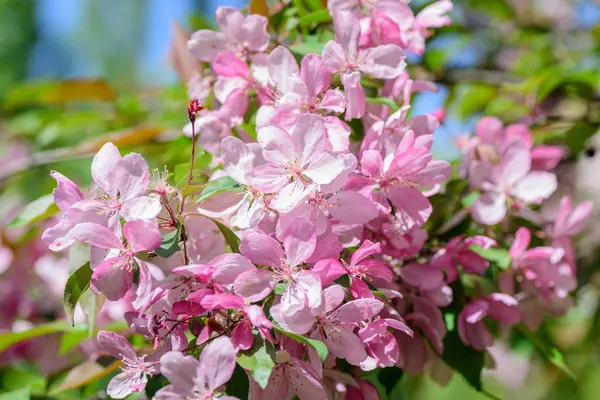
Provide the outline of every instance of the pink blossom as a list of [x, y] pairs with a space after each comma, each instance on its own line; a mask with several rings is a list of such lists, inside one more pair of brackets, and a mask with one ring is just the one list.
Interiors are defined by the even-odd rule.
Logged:
[[471, 185], [481, 190], [483, 194], [473, 203], [472, 214], [476, 221], [484, 224], [493, 225], [499, 223], [505, 218], [507, 211], [507, 202], [514, 201], [516, 207], [538, 202], [549, 197], [556, 189], [557, 184], [555, 175], [545, 171], [531, 171], [531, 156], [529, 150], [518, 144], [507, 146], [501, 157], [500, 163], [496, 165], [475, 161], [471, 163], [469, 177]]
[[268, 22], [266, 18], [260, 15], [250, 15], [245, 17], [241, 12], [232, 7], [218, 7], [215, 13], [215, 20], [222, 32], [217, 32], [210, 30], [200, 30], [194, 33], [188, 42], [188, 49], [198, 60], [211, 62], [218, 53], [223, 50], [229, 50], [245, 57], [248, 53], [257, 52], [262, 52], [267, 48], [269, 41], [269, 36], [267, 32], [267, 26]]
[[281, 300], [286, 313], [291, 313], [307, 307], [316, 307], [321, 304], [321, 284], [318, 275], [311, 271], [300, 268], [300, 264], [304, 263], [310, 256], [316, 247], [316, 236], [313, 224], [304, 219], [295, 219], [282, 235], [283, 249], [278, 241], [258, 230], [247, 233], [240, 243], [240, 252], [256, 265], [269, 266], [269, 269], [256, 268], [243, 273], [236, 278], [234, 284], [235, 293], [253, 302], [261, 300], [270, 293], [278, 282], [288, 283]]
[[359, 50], [360, 25], [358, 19], [350, 11], [338, 11], [334, 17], [335, 31], [336, 35], [335, 40], [327, 43], [323, 51], [324, 64], [334, 71], [342, 72], [342, 82], [344, 86], [347, 104], [346, 119], [361, 118], [365, 112], [365, 95], [360, 81], [361, 73], [384, 79], [389, 79], [397, 77], [405, 67], [404, 54], [401, 48], [395, 45], [383, 45], [364, 50]]
[[135, 351], [129, 342], [124, 337], [112, 332], [100, 331], [97, 336], [98, 345], [104, 350], [110, 353], [112, 356], [121, 360], [121, 364], [122, 372], [112, 378], [108, 385], [107, 390], [108, 395], [116, 399], [123, 399], [132, 393], [144, 390], [148, 380], [148, 375], [150, 375], [158, 373], [158, 360], [161, 356], [161, 352], [156, 352], [146, 360], [146, 356], [138, 357]]
[[137, 263], [140, 273], [140, 283], [137, 290], [146, 294], [146, 286], [151, 284], [151, 277], [147, 265], [141, 260], [135, 257], [135, 253], [154, 250], [162, 244], [162, 238], [155, 223], [142, 220], [127, 221], [123, 227], [124, 236], [127, 241], [126, 247], [116, 235], [105, 226], [87, 222], [79, 224], [69, 231], [68, 236], [72, 239], [86, 243], [101, 249], [114, 250], [114, 254], [100, 263], [95, 269], [91, 279], [92, 289], [98, 293], [102, 293], [110, 300], [117, 300], [123, 297], [133, 284], [133, 271]]
[[343, 263], [336, 259], [324, 259], [316, 263], [313, 270], [320, 275], [321, 283], [326, 286], [346, 273], [350, 278], [350, 290], [354, 298], [375, 298], [365, 281], [377, 278], [389, 282], [393, 279], [392, 272], [382, 261], [368, 258], [369, 256], [381, 253], [381, 249], [380, 244], [365, 240], [362, 244], [359, 249], [354, 252], [350, 260], [350, 264]]
[[279, 350], [276, 355], [276, 365], [271, 374], [266, 389], [262, 390], [257, 388], [257, 392], [254, 398], [262, 400], [277, 399], [285, 399], [290, 392], [295, 395], [301, 400], [327, 400], [327, 394], [321, 382], [320, 378], [311, 366], [305, 362], [295, 357], [285, 350]]
[[346, 359], [350, 364], [358, 365], [366, 359], [367, 355], [359, 337], [353, 331], [358, 324], [370, 319], [377, 315], [384, 305], [381, 301], [370, 298], [359, 299], [342, 304], [345, 292], [341, 285], [333, 285], [323, 290], [323, 299], [320, 306], [309, 309], [305, 309], [293, 314], [286, 314], [282, 304], [276, 305], [271, 308], [271, 313], [276, 321], [285, 329], [302, 334], [309, 332], [313, 326], [317, 328], [313, 337], [324, 341], [334, 356]]
[[271, 207], [282, 212], [291, 210], [306, 197], [306, 188], [311, 184], [329, 184], [345, 170], [346, 166], [345, 156], [328, 150], [325, 138], [325, 129], [323, 123], [318, 117], [310, 115], [301, 116], [290, 134], [280, 128], [273, 126], [261, 128], [258, 133], [258, 140], [263, 150], [263, 154], [266, 164], [256, 167], [248, 178], [248, 182], [259, 190], [268, 193], [277, 193], [271, 203]]
[[473, 245], [479, 246], [485, 250], [496, 245], [496, 241], [484, 236], [475, 236], [467, 238], [460, 236], [449, 241], [445, 248], [437, 252], [432, 259], [433, 264], [445, 270], [447, 275], [447, 281], [450, 283], [455, 281], [458, 276], [458, 265], [462, 266], [465, 271], [483, 276], [490, 263], [471, 249]]
[[397, 330], [399, 334], [403, 334], [412, 337], [414, 332], [403, 321], [390, 318], [382, 318], [370, 322], [365, 326], [359, 330], [359, 336], [361, 341], [366, 345], [368, 352], [373, 364], [377, 367], [390, 367], [395, 365], [400, 356], [400, 348], [396, 339], [389, 329], [393, 329]]
[[493, 338], [486, 326], [484, 322], [484, 317], [490, 317], [501, 323], [508, 325], [513, 325], [519, 322], [521, 318], [518, 308], [518, 302], [512, 297], [508, 295], [500, 293], [496, 293], [483, 297], [466, 305], [461, 312], [458, 319], [458, 329], [461, 340], [465, 345], [469, 345], [479, 351], [483, 351], [488, 347], [493, 346]]
[[233, 400], [237, 398], [230, 396], [221, 396], [223, 386], [230, 380], [236, 365], [235, 351], [230, 339], [226, 337], [220, 337], [215, 339], [204, 348], [198, 360], [191, 356], [185, 356], [181, 353], [174, 351], [164, 354], [160, 359], [160, 371], [171, 383], [158, 391], [154, 398], [158, 400], [168, 400], [184, 398], [188, 399], [207, 400], [216, 399]]

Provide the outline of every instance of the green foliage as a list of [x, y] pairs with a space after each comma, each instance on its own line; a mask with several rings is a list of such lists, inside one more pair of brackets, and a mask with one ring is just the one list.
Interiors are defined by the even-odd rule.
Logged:
[[512, 259], [507, 249], [499, 248], [489, 248], [485, 249], [480, 246], [476, 245], [472, 245], [468, 248], [487, 260], [492, 262], [500, 268], [504, 270], [510, 266]]
[[235, 253], [239, 253], [240, 238], [229, 228], [225, 225], [215, 219], [211, 219], [215, 224], [223, 235], [227, 244], [231, 249]]
[[328, 353], [328, 349], [326, 345], [322, 342], [318, 340], [305, 337], [305, 336], [284, 330], [280, 327], [273, 323], [273, 328], [278, 332], [298, 342], [313, 348], [316, 352], [321, 360], [324, 361], [326, 358]]
[[270, 343], [265, 341], [261, 336], [255, 336], [253, 346], [248, 350], [238, 353], [237, 358], [237, 363], [244, 369], [249, 371], [252, 377], [262, 389], [266, 388], [272, 371], [275, 366], [275, 348]]
[[12, 229], [32, 224], [45, 219], [55, 214], [59, 211], [58, 207], [54, 204], [53, 194], [48, 194], [30, 203], [8, 224], [7, 228]]
[[91, 278], [93, 271], [91, 270], [89, 262], [79, 268], [70, 275], [65, 286], [63, 300], [63, 304], [67, 318], [74, 325], [73, 317], [74, 317], [75, 308], [81, 297], [89, 287]]
[[181, 239], [181, 232], [182, 226], [178, 223], [174, 230], [168, 232], [163, 235], [162, 240], [162, 245], [154, 251], [158, 256], [166, 258], [174, 254], [180, 250], [179, 243]]
[[238, 183], [229, 176], [225, 176], [220, 178], [210, 181], [205, 185], [204, 189], [201, 193], [196, 202], [199, 203], [204, 201], [210, 197], [216, 194], [227, 192], [241, 192], [242, 189]]

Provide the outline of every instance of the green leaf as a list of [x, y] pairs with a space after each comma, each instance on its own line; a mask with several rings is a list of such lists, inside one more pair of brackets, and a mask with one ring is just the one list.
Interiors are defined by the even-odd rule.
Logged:
[[321, 54], [325, 45], [325, 43], [320, 42], [316, 36], [308, 36], [304, 42], [293, 44], [289, 46], [289, 50], [295, 54], [303, 56], [309, 54]]
[[219, 229], [225, 238], [226, 242], [234, 253], [239, 253], [240, 238], [229, 228], [220, 222], [214, 219], [211, 219]]
[[[17, 365], [5, 365], [0, 368], [0, 391], [14, 393], [13, 391], [17, 391], [27, 388], [29, 393], [36, 395], [40, 395], [45, 392], [46, 384], [46, 379], [39, 372], [27, 365], [19, 365], [15, 363]], [[5, 394], [4, 392], [0, 397], [2, 399]], [[15, 398], [19, 398], [16, 395]]]
[[508, 251], [509, 250], [498, 248], [491, 248], [485, 249], [478, 245], [473, 245], [469, 246], [470, 250], [471, 250], [487, 260], [493, 262], [497, 265], [502, 269], [506, 269], [511, 265], [512, 259]]
[[328, 354], [328, 349], [326, 345], [322, 342], [318, 340], [313, 339], [291, 332], [283, 330], [282, 328], [275, 324], [273, 324], [273, 328], [277, 331], [286, 336], [293, 339], [298, 342], [304, 344], [313, 348], [317, 353], [322, 361], [326, 361], [325, 360]]
[[270, 343], [265, 342], [263, 338], [259, 336], [255, 336], [253, 345], [251, 349], [238, 353], [237, 358], [237, 363], [243, 368], [249, 371], [254, 380], [258, 383], [261, 388], [266, 388], [272, 371], [275, 366], [275, 349]]
[[516, 328], [526, 337], [529, 339], [539, 353], [543, 356], [545, 360], [549, 362], [560, 370], [573, 380], [576, 380], [576, 376], [568, 367], [565, 363], [562, 353], [553, 345], [544, 341], [527, 327], [523, 324], [519, 324]]
[[244, 129], [245, 132], [254, 140], [258, 139], [257, 138], [256, 124], [251, 123], [240, 124], [240, 128]]
[[53, 194], [48, 194], [37, 199], [30, 203], [8, 224], [7, 229], [12, 229], [35, 223], [53, 215], [59, 211], [58, 207], [54, 203]]
[[460, 339], [457, 330], [448, 331], [444, 339], [444, 352], [442, 358], [451, 368], [458, 372], [466, 379], [468, 383], [478, 391], [482, 390], [481, 372], [484, 366], [484, 353], [476, 351], [471, 347], [465, 346]]
[[62, 335], [61, 340], [59, 346], [59, 355], [65, 355], [70, 351], [75, 348], [80, 344], [86, 339], [88, 338], [88, 333], [82, 330], [78, 331], [69, 332]]
[[327, 9], [320, 9], [320, 10], [312, 12], [300, 18], [298, 22], [300, 25], [305, 26], [311, 25], [315, 23], [321, 23], [330, 22], [333, 20], [331, 15]]
[[457, 110], [460, 118], [464, 120], [471, 116], [472, 114], [483, 110], [496, 95], [497, 90], [494, 86], [478, 83], [476, 84], [463, 84], [458, 87], [455, 101], [457, 105]]
[[39, 325], [29, 330], [20, 332], [11, 332], [0, 334], [0, 353], [11, 346], [17, 343], [40, 336], [56, 333], [78, 331], [86, 331], [86, 327], [80, 325], [72, 326], [69, 322], [62, 320], [59, 320]]
[[30, 400], [31, 396], [31, 388], [28, 386], [21, 388], [13, 391], [2, 393], [0, 395], [0, 400]]
[[222, 177], [208, 182], [196, 202], [199, 203], [204, 201], [210, 197], [216, 194], [226, 192], [241, 192], [242, 190], [241, 186], [234, 180], [228, 176], [224, 176]]
[[322, 10], [324, 8], [325, 4], [323, 0], [304, 0], [308, 8], [312, 11]]
[[389, 107], [393, 113], [399, 109], [399, 108], [398, 104], [391, 98], [366, 98], [366, 103], [379, 104], [384, 105]]
[[[203, 170], [209, 167], [212, 160], [212, 155], [208, 152], [201, 148], [196, 148], [196, 155], [194, 161], [194, 168], [192, 180], [192, 183], [196, 183], [198, 179], [202, 180], [206, 175]], [[174, 175], [174, 180], [178, 188], [180, 188], [187, 184], [189, 178], [189, 174], [191, 166], [191, 162], [186, 162], [175, 166], [173, 171]]]
[[286, 282], [280, 282], [282, 283], [278, 283], [274, 288], [274, 293], [280, 295], [281, 295], [284, 293], [288, 286], [288, 283]]
[[80, 302], [88, 324], [88, 330], [87, 334], [88, 338], [94, 337], [96, 333], [96, 323], [97, 317], [106, 299], [106, 297], [102, 294], [97, 295], [88, 290], [81, 298]]
[[165, 258], [169, 257], [175, 253], [180, 250], [179, 244], [181, 235], [181, 224], [178, 224], [174, 230], [169, 232], [165, 233], [162, 238], [162, 244], [159, 248], [154, 251], [156, 255]]
[[242, 367], [237, 363], [232, 376], [232, 378], [226, 383], [226, 393], [231, 396], [241, 399], [247, 398], [249, 391], [249, 381], [248, 376]]
[[472, 192], [467, 195], [461, 199], [461, 203], [463, 207], [471, 207], [475, 201], [476, 200], [480, 197], [480, 193], [476, 192]]
[[76, 306], [84, 292], [89, 288], [91, 277], [93, 272], [90, 267], [90, 263], [88, 262], [79, 268], [71, 274], [65, 286], [63, 300], [63, 305], [68, 321], [72, 324], [74, 324], [73, 318]]

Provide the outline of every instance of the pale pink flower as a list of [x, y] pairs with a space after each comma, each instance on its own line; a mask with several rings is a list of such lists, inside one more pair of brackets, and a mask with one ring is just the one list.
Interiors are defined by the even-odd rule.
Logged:
[[162, 244], [162, 238], [156, 224], [150, 221], [140, 220], [127, 221], [123, 227], [124, 236], [127, 241], [127, 247], [123, 244], [121, 239], [105, 226], [87, 222], [81, 223], [69, 231], [69, 238], [86, 243], [101, 249], [112, 250], [116, 251], [117, 256], [110, 256], [99, 264], [94, 270], [91, 281], [92, 289], [98, 293], [102, 293], [110, 300], [117, 300], [123, 297], [128, 290], [132, 287], [135, 264], [139, 265], [140, 281], [137, 291], [147, 296], [148, 286], [152, 285], [152, 278], [146, 264], [134, 255], [135, 253], [154, 250]]
[[253, 399], [260, 400], [283, 399], [287, 398], [288, 393], [294, 394], [301, 400], [325, 400], [328, 398], [319, 376], [311, 366], [305, 362], [295, 357], [285, 350], [279, 350], [276, 355], [276, 365], [272, 372], [266, 389], [256, 388], [256, 392], [252, 389]]
[[139, 357], [129, 342], [124, 337], [112, 332], [104, 331], [100, 331], [97, 336], [98, 344], [102, 350], [106, 351], [116, 358], [121, 360], [121, 366], [122, 372], [113, 377], [109, 383], [107, 388], [107, 392], [110, 397], [117, 399], [122, 399], [135, 392], [143, 391], [148, 381], [148, 376], [154, 374], [158, 374], [158, 360], [163, 352], [162, 349], [146, 359], [146, 356]]
[[451, 166], [445, 161], [432, 160], [432, 156], [428, 148], [416, 146], [429, 136], [422, 136], [417, 142], [411, 131], [404, 136], [399, 146], [396, 154], [391, 154], [384, 159], [380, 151], [374, 150], [363, 151], [361, 162], [361, 175], [354, 175], [344, 188], [359, 190], [377, 203], [382, 211], [389, 213], [391, 209], [388, 199], [396, 209], [396, 217], [403, 225], [405, 231], [423, 225], [432, 213], [431, 204], [427, 198], [419, 189], [423, 187], [432, 187], [445, 181], [451, 173]]
[[215, 13], [215, 20], [222, 32], [217, 32], [210, 30], [199, 30], [193, 34], [188, 42], [188, 49], [198, 60], [211, 62], [218, 53], [223, 50], [230, 50], [242, 56], [255, 52], [261, 52], [267, 49], [269, 41], [269, 36], [267, 32], [267, 26], [268, 22], [266, 18], [260, 15], [251, 15], [245, 16], [238, 10], [232, 7], [218, 7]]
[[218, 337], [204, 348], [198, 360], [191, 356], [185, 356], [181, 353], [174, 351], [164, 354], [160, 359], [160, 372], [168, 379], [170, 384], [158, 391], [154, 398], [158, 400], [192, 399], [199, 400], [210, 400], [214, 399], [233, 400], [238, 398], [220, 394], [224, 393], [221, 388], [231, 379], [236, 365], [236, 354], [230, 339], [226, 337]]
[[432, 264], [446, 271], [446, 280], [450, 283], [455, 281], [458, 276], [458, 266], [460, 265], [467, 272], [477, 274], [483, 276], [489, 265], [488, 261], [469, 248], [474, 245], [487, 249], [496, 245], [496, 241], [484, 236], [475, 236], [467, 238], [460, 236], [450, 240], [444, 249], [437, 252], [432, 259]]
[[365, 112], [365, 95], [360, 80], [362, 73], [384, 79], [389, 79], [397, 77], [405, 67], [404, 54], [401, 48], [395, 45], [383, 45], [363, 50], [359, 50], [360, 22], [350, 11], [339, 11], [334, 15], [335, 35], [335, 41], [329, 41], [323, 51], [324, 64], [334, 71], [342, 72], [342, 82], [344, 86], [347, 104], [346, 119], [361, 118]]
[[308, 333], [315, 325], [316, 329], [311, 337], [324, 341], [334, 356], [346, 359], [349, 363], [357, 366], [366, 359], [367, 355], [359, 337], [354, 330], [359, 324], [376, 316], [384, 305], [381, 301], [371, 298], [358, 299], [342, 304], [346, 290], [340, 285], [332, 285], [324, 290], [321, 305], [315, 308], [301, 310], [292, 314], [286, 314], [281, 303], [272, 307], [270, 313], [283, 329], [302, 334]]
[[325, 66], [323, 58], [319, 55], [311, 54], [304, 57], [299, 68], [294, 57], [287, 48], [279, 46], [270, 53], [268, 67], [269, 75], [275, 89], [275, 112], [270, 121], [277, 124], [284, 121], [287, 125], [292, 124], [300, 114], [307, 113], [333, 113], [338, 114], [343, 112], [345, 108], [345, 102], [343, 94], [336, 89], [330, 89], [331, 79], [331, 70]]
[[281, 300], [286, 313], [291, 313], [307, 307], [316, 307], [321, 304], [321, 285], [318, 274], [300, 267], [312, 254], [316, 245], [316, 236], [313, 224], [304, 219], [293, 220], [282, 236], [283, 246], [275, 239], [258, 230], [252, 231], [245, 234], [240, 244], [240, 252], [255, 264], [270, 267], [269, 269], [257, 268], [244, 272], [235, 279], [234, 286], [235, 293], [253, 302], [261, 300], [271, 293], [277, 282], [288, 283]]
[[336, 259], [324, 259], [316, 263], [313, 269], [320, 277], [321, 282], [325, 287], [346, 273], [350, 279], [350, 290], [354, 298], [375, 298], [369, 287], [365, 282], [375, 278], [390, 282], [393, 277], [392, 271], [380, 260], [367, 258], [370, 256], [381, 253], [381, 248], [379, 243], [373, 243], [366, 239], [362, 244], [359, 249], [352, 254], [349, 265]]
[[475, 161], [471, 163], [469, 175], [470, 184], [482, 191], [481, 195], [474, 203], [472, 209], [472, 215], [477, 222], [489, 225], [497, 224], [505, 218], [507, 213], [507, 202], [512, 201], [514, 207], [520, 207], [533, 203], [538, 203], [542, 200], [548, 198], [556, 189], [557, 183], [555, 174], [544, 171], [531, 171], [531, 156], [528, 149], [517, 143], [507, 147], [501, 155], [500, 164], [494, 165], [485, 162]]
[[400, 355], [400, 348], [394, 335], [389, 330], [390, 328], [398, 331], [398, 334], [403, 334], [412, 337], [414, 332], [408, 327], [404, 321], [391, 318], [381, 318], [370, 322], [365, 326], [359, 330], [359, 335], [360, 339], [365, 345], [368, 351], [369, 356], [373, 359], [370, 363], [377, 367], [389, 367], [394, 366], [399, 359]]
[[319, 117], [311, 115], [302, 115], [292, 130], [290, 134], [276, 126], [269, 126], [261, 128], [258, 133], [258, 140], [263, 150], [263, 154], [266, 164], [254, 168], [253, 172], [247, 177], [248, 182], [258, 189], [266, 193], [277, 193], [270, 204], [273, 209], [284, 212], [292, 209], [306, 197], [306, 187], [312, 184], [324, 185], [332, 183], [346, 168], [348, 155], [330, 152], [327, 147], [325, 128]]
[[480, 298], [466, 305], [461, 312], [458, 318], [458, 332], [463, 343], [470, 346], [479, 351], [483, 351], [487, 348], [493, 346], [493, 337], [487, 328], [484, 322], [485, 317], [489, 317], [505, 325], [512, 325], [516, 324], [520, 321], [521, 317], [518, 307], [518, 302], [512, 297], [506, 294], [500, 293], [495, 293], [490, 295]]

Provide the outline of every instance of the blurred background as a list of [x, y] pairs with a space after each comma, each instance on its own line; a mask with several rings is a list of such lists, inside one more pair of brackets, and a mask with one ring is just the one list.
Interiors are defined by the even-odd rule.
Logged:
[[[51, 192], [55, 184], [48, 174], [54, 168], [83, 185], [89, 183], [89, 156], [108, 136], [124, 151], [135, 147], [155, 167], [186, 162], [189, 140], [181, 137], [181, 128], [186, 122], [186, 94], [181, 45], [192, 31], [214, 26], [213, 13], [217, 5], [246, 6], [244, 0], [0, 0], [0, 331], [24, 331], [41, 322], [62, 318], [62, 290], [68, 274], [68, 260], [49, 253], [38, 238], [42, 227], [5, 230], [4, 226], [29, 202]], [[568, 172], [562, 182], [572, 189], [579, 179], [570, 172], [586, 158], [582, 152], [600, 125], [600, 0], [454, 0], [453, 25], [440, 29], [430, 42], [425, 57], [409, 55], [410, 76], [439, 83], [440, 92], [417, 95], [412, 111], [413, 115], [445, 108], [448, 117], [436, 134], [435, 155], [452, 161], [459, 154], [455, 143], [472, 130], [481, 115], [497, 115], [507, 123], [521, 121], [531, 125], [536, 142], [564, 144], [569, 156], [560, 169]], [[576, 380], [539, 360], [525, 341], [509, 338], [492, 349], [498, 367], [485, 373], [488, 391], [503, 399], [600, 399], [600, 352], [597, 341], [600, 336], [599, 282], [593, 240], [582, 259], [577, 305], [567, 316], [550, 321], [541, 332], [562, 351], [558, 354], [576, 375]], [[70, 352], [83, 341], [52, 335], [10, 347], [0, 342], [0, 393], [23, 387], [47, 387], [70, 361]], [[445, 389], [425, 377], [403, 377], [396, 389], [393, 399], [484, 399], [456, 376]], [[106, 306], [98, 324], [111, 323], [120, 310]], [[410, 5], [418, 10], [431, 1], [413, 0]], [[583, 173], [597, 174], [595, 163]]]

